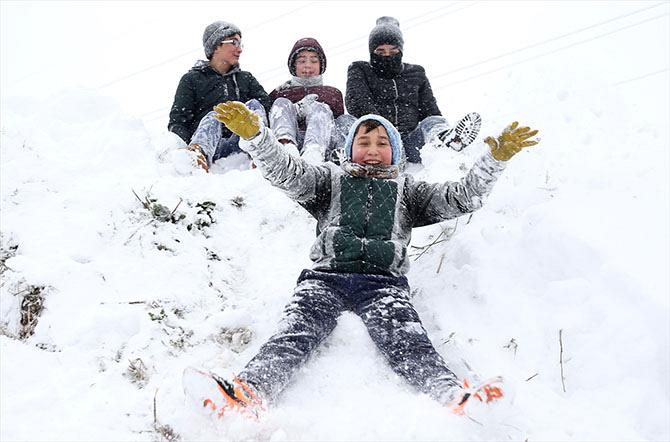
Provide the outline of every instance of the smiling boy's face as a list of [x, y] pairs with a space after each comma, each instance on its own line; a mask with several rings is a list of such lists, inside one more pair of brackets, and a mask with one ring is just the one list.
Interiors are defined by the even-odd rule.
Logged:
[[295, 60], [295, 66], [296, 76], [302, 78], [308, 78], [316, 76], [320, 74], [320, 60], [317, 52], [309, 50], [301, 50]]
[[392, 149], [388, 135], [384, 127], [380, 125], [370, 130], [362, 124], [357, 130], [352, 145], [352, 162], [364, 165], [388, 166], [392, 164]]

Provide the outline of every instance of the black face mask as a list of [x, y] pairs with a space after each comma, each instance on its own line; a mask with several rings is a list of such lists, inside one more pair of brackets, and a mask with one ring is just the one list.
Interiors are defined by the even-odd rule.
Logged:
[[399, 74], [403, 70], [402, 56], [402, 52], [395, 55], [384, 56], [373, 53], [371, 55], [371, 65], [375, 73], [380, 77], [390, 79]]

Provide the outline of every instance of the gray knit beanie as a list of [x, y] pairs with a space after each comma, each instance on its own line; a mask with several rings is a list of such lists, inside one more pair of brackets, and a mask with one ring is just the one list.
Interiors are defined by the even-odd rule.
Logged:
[[236, 34], [242, 35], [240, 29], [235, 25], [231, 23], [223, 21], [217, 21], [207, 26], [203, 34], [203, 45], [206, 57], [210, 59], [215, 50], [219, 46], [221, 41]]
[[400, 29], [398, 20], [392, 17], [386, 16], [377, 18], [376, 25], [372, 30], [369, 37], [369, 50], [371, 55], [379, 45], [386, 44], [390, 44], [398, 47], [402, 53], [404, 41], [401, 30]]

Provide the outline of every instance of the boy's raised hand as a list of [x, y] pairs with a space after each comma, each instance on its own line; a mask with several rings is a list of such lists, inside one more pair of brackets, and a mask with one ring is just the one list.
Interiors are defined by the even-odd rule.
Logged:
[[241, 102], [233, 101], [218, 104], [214, 108], [214, 118], [222, 123], [233, 132], [242, 138], [247, 140], [252, 138], [259, 133], [260, 127], [260, 120], [258, 116]]
[[484, 141], [488, 144], [491, 149], [492, 154], [495, 159], [501, 161], [507, 161], [524, 148], [538, 144], [540, 139], [529, 139], [537, 134], [539, 130], [532, 130], [528, 127], [519, 127], [519, 123], [515, 121], [507, 127], [497, 139], [489, 136]]

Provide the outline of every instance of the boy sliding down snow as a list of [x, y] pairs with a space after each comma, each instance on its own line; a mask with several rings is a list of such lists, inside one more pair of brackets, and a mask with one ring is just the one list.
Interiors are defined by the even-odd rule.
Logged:
[[220, 417], [228, 409], [254, 414], [266, 404], [275, 400], [290, 381], [293, 375], [319, 344], [335, 328], [338, 317], [343, 310], [353, 311], [362, 319], [375, 343], [394, 371], [422, 391], [460, 415], [471, 395], [487, 402], [503, 395], [500, 389], [487, 384], [471, 390], [461, 383], [432, 345], [410, 300], [410, 290], [405, 276], [409, 265], [407, 250], [412, 228], [436, 223], [472, 212], [480, 207], [509, 159], [519, 151], [538, 142], [531, 139], [538, 131], [512, 123], [496, 140], [490, 137], [485, 140], [491, 148], [460, 182], [431, 183], [415, 181], [411, 175], [399, 173], [398, 163], [404, 153], [399, 133], [387, 119], [374, 115], [363, 116], [352, 126], [345, 143], [345, 159], [340, 166], [330, 163], [315, 166], [288, 154], [269, 129], [260, 124], [257, 115], [240, 102], [226, 102], [215, 107], [216, 118], [245, 140], [239, 145], [250, 154], [266, 179], [300, 204], [316, 218], [318, 223], [317, 238], [309, 254], [314, 263], [311, 270], [303, 270], [292, 298], [286, 308], [277, 333], [269, 339], [232, 383], [211, 374], [212, 391], [196, 397], [199, 403], [218, 411]]

